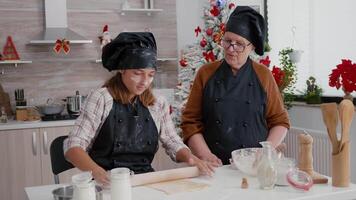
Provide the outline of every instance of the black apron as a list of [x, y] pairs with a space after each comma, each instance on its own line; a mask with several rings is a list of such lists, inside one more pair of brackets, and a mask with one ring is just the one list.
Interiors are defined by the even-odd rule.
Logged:
[[204, 138], [213, 154], [222, 160], [223, 164], [229, 164], [229, 158], [231, 158], [231, 152], [236, 149], [251, 147], [260, 147], [259, 142], [266, 140], [268, 135], [267, 123], [265, 119], [266, 99], [266, 94], [252, 66], [252, 62], [249, 58], [246, 63], [239, 69], [238, 73], [234, 76], [229, 65], [224, 61], [213, 75], [208, 81], [204, 89], [203, 98], [203, 108]]
[[151, 165], [151, 163], [158, 148], [158, 131], [154, 121], [148, 109], [138, 100], [137, 100], [134, 106], [130, 104], [125, 105], [114, 101], [112, 109], [109, 114], [100, 130], [94, 142], [89, 154], [90, 156], [95, 162], [106, 170], [110, 170], [119, 167], [126, 167], [135, 172], [136, 174], [154, 171]]

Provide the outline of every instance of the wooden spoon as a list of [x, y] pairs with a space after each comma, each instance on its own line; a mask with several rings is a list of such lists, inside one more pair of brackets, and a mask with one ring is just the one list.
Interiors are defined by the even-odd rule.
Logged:
[[335, 103], [323, 103], [322, 105], [321, 103], [321, 107], [323, 118], [324, 124], [326, 125], [328, 134], [332, 145], [332, 153], [334, 154], [338, 153], [339, 149], [339, 140], [338, 142], [336, 131], [338, 123], [338, 115], [337, 104]]
[[342, 147], [345, 142], [349, 141], [350, 128], [352, 123], [354, 113], [354, 109], [355, 109], [352, 101], [345, 99], [340, 103], [339, 107], [339, 111], [341, 124], [341, 139], [339, 147], [339, 152], [340, 152]]

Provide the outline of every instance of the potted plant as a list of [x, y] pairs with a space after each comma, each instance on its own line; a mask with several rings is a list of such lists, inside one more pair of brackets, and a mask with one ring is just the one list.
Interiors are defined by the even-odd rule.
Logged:
[[342, 63], [337, 65], [335, 69], [333, 69], [331, 74], [329, 76], [329, 86], [338, 88], [339, 89], [341, 86], [345, 94], [344, 98], [352, 100], [352, 96], [351, 93], [356, 90], [356, 65], [354, 62], [353, 64], [351, 60], [346, 59], [342, 59]]
[[319, 87], [316, 83], [316, 79], [312, 76], [311, 75], [307, 81], [306, 80], [307, 87], [306, 91], [305, 89], [304, 97], [306, 101], [307, 104], [320, 104], [321, 102], [322, 88]]
[[298, 63], [300, 61], [301, 57], [301, 55], [303, 52], [304, 51], [300, 50], [291, 49], [291, 50], [288, 54], [290, 58], [290, 60], [294, 63]]

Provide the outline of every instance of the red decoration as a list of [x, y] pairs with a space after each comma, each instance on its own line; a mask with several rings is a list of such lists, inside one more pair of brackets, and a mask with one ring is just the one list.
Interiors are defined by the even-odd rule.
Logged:
[[207, 42], [205, 38], [201, 38], [203, 39], [200, 41], [200, 46], [204, 48], [207, 44]]
[[172, 114], [173, 112], [173, 108], [170, 104], [169, 109], [169, 114]]
[[354, 62], [353, 65], [351, 60], [343, 59], [342, 58], [342, 63], [337, 65], [335, 69], [333, 69], [331, 74], [329, 76], [329, 86], [334, 87], [338, 89], [342, 86], [344, 91], [352, 93], [350, 92], [356, 91], [356, 65]]
[[270, 61], [269, 56], [266, 56], [266, 58], [260, 60], [259, 62], [264, 65], [268, 67], [269, 67], [269, 66], [271, 62], [271, 59]]
[[215, 61], [215, 57], [212, 51], [208, 51], [210, 52], [203, 52], [203, 55], [207, 62], [211, 62]]
[[8, 36], [7, 39], [6, 43], [3, 50], [3, 58], [1, 59], [6, 60], [20, 60], [20, 58], [17, 52], [16, 48], [14, 44], [11, 36]]
[[280, 68], [276, 66], [274, 66], [273, 65], [272, 74], [279, 88], [280, 87], [281, 87], [283, 83], [284, 75], [285, 77], [285, 72]]
[[225, 24], [223, 23], [222, 22], [219, 26], [220, 30], [223, 32], [225, 32]]
[[235, 6], [235, 4], [234, 3], [230, 3], [229, 6], [229, 8], [230, 10], [234, 8]]
[[211, 14], [215, 17], [219, 15], [220, 14], [220, 10], [219, 10], [218, 6], [213, 6], [213, 7], [210, 11]]
[[213, 29], [212, 28], [208, 28], [206, 31], [206, 33], [209, 37], [210, 36], [213, 34]]
[[201, 34], [201, 30], [199, 26], [197, 26], [196, 30], [195, 28], [196, 38], [200, 32]]
[[185, 67], [189, 64], [187, 62], [183, 57], [179, 62], [182, 67]]
[[61, 39], [57, 39], [57, 40], [54, 47], [53, 48], [53, 49], [57, 54], [60, 53], [61, 49], [63, 49], [64, 53], [67, 54], [69, 53], [70, 49], [70, 44], [68, 40], [64, 39], [60, 40]]

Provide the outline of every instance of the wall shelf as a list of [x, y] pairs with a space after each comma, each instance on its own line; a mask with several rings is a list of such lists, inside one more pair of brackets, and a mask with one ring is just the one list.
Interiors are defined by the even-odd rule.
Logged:
[[18, 64], [27, 64], [32, 63], [32, 61], [18, 60], [3, 60], [5, 61], [0, 61], [0, 64], [9, 64], [7, 65], [12, 64], [14, 64], [16, 68]]
[[137, 8], [123, 8], [121, 11], [121, 15], [125, 15], [127, 13], [134, 13], [132, 12], [141, 13], [145, 13], [149, 16], [153, 15], [151, 14], [153, 13], [157, 13], [163, 11], [163, 9], [153, 9]]
[[[162, 62], [169, 61], [175, 61], [178, 59], [174, 57], [163, 57], [161, 58], [157, 58], [157, 60]], [[95, 59], [95, 63], [100, 63], [103, 61], [101, 59], [97, 59], [96, 61]]]

